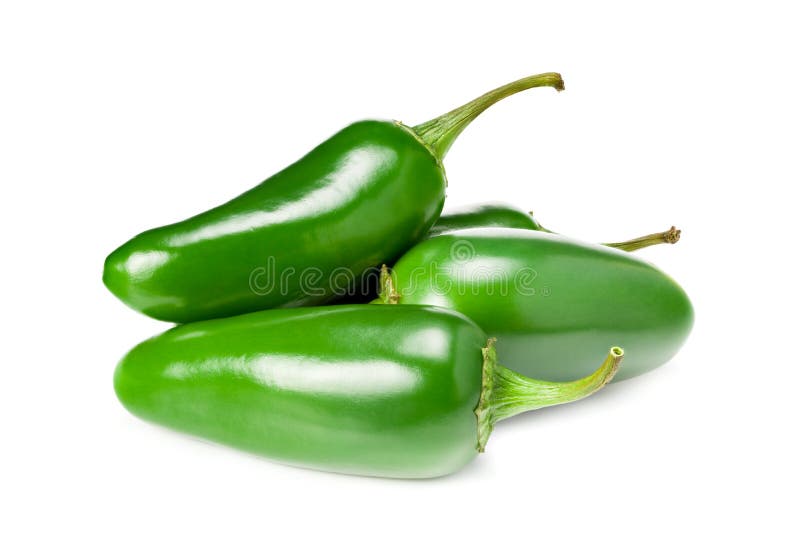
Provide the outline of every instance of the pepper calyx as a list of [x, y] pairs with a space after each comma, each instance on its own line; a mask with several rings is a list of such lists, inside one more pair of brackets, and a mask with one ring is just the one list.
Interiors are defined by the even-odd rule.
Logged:
[[496, 338], [490, 338], [483, 350], [482, 384], [480, 397], [475, 413], [477, 420], [477, 451], [483, 452], [489, 437], [496, 423], [517, 414], [542, 408], [576, 401], [596, 393], [611, 381], [622, 363], [624, 352], [620, 347], [612, 347], [603, 363], [592, 373], [582, 378], [567, 382], [550, 382], [527, 377], [498, 364], [495, 348]]
[[377, 301], [384, 304], [398, 304], [400, 299], [400, 294], [396, 291], [392, 275], [387, 265], [383, 264], [380, 271], [379, 290], [379, 295]]

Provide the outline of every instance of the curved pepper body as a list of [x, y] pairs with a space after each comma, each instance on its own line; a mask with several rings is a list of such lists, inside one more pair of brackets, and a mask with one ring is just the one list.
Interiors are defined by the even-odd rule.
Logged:
[[391, 273], [396, 302], [403, 304], [430, 304], [458, 310], [473, 319], [490, 335], [496, 337], [499, 362], [517, 372], [549, 380], [571, 380], [591, 369], [597, 351], [617, 342], [626, 349], [626, 362], [617, 375], [619, 379], [630, 378], [662, 365], [676, 353], [689, 334], [693, 321], [693, 310], [687, 295], [676, 282], [652, 265], [630, 254], [600, 245], [586, 244], [554, 234], [508, 229], [461, 230], [434, 237], [418, 244], [397, 261]]
[[444, 233], [460, 230], [476, 228], [488, 228], [492, 227], [524, 229], [542, 231], [547, 231], [529, 214], [508, 205], [507, 204], [481, 204], [466, 206], [451, 210], [446, 210], [435, 223], [428, 233], [430, 237]]
[[114, 379], [117, 395], [128, 410], [146, 420], [295, 465], [347, 473], [394, 477], [434, 477], [455, 471], [477, 455], [476, 409], [481, 391], [483, 355], [486, 336], [477, 325], [457, 312], [426, 307], [331, 306], [327, 307], [268, 311], [179, 326], [136, 346], [118, 365]]
[[105, 263], [104, 282], [112, 292], [131, 307], [157, 319], [182, 322], [233, 315], [267, 308], [304, 306], [329, 301], [368, 268], [395, 258], [424, 236], [442, 210], [446, 180], [441, 163], [409, 128], [393, 122], [366, 121], [353, 124], [328, 139], [300, 160], [244, 194], [220, 206], [186, 220], [139, 234], [110, 254]]
[[536, 87], [565, 88], [560, 74], [551, 72], [525, 77], [492, 90], [440, 116], [410, 128], [396, 122], [362, 121], [343, 129], [300, 160], [249, 191], [223, 205], [176, 224], [153, 229], [136, 236], [107, 257], [102, 278], [110, 291], [131, 307], [157, 319], [184, 322], [228, 316], [269, 308], [294, 307], [323, 303], [345, 295], [367, 269], [394, 259], [425, 235], [441, 212], [446, 184], [442, 160], [457, 136], [481, 113], [503, 98]]

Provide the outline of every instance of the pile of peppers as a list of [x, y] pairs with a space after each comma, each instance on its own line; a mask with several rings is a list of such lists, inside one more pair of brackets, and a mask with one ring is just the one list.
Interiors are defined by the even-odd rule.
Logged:
[[515, 414], [585, 398], [612, 381], [637, 376], [665, 363], [676, 354], [690, 332], [694, 313], [687, 295], [672, 278], [631, 252], [657, 243], [675, 243], [681, 235], [676, 228], [619, 243], [589, 244], [547, 230], [529, 214], [500, 203], [463, 207], [442, 214], [447, 183], [443, 160], [452, 143], [473, 119], [502, 98], [535, 87], [565, 88], [559, 73], [545, 73], [513, 81], [434, 119], [411, 128], [398, 121], [360, 121], [345, 127], [294, 163], [238, 197], [189, 219], [143, 232], [114, 250], [105, 260], [103, 282], [123, 303], [151, 317], [179, 325], [134, 347], [116, 366], [114, 388], [124, 407], [142, 419], [294, 465], [351, 474], [407, 478], [438, 477], [458, 470], [484, 450], [495, 424]]

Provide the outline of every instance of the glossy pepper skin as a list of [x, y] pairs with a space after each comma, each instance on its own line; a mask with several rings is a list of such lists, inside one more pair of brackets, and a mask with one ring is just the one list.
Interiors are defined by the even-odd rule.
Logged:
[[389, 307], [354, 305], [266, 311], [179, 326], [136, 346], [118, 365], [114, 379], [116, 393], [126, 409], [143, 419], [290, 464], [352, 474], [410, 478], [433, 477], [451, 473], [473, 459], [482, 448], [496, 420], [527, 410], [574, 400], [600, 389], [618, 368], [621, 352], [614, 352], [593, 375], [576, 384], [543, 383], [518, 376], [494, 364], [494, 352], [484, 332], [468, 318], [451, 310], [415, 306]]
[[[352, 124], [310, 152], [305, 157], [249, 191], [227, 203], [185, 221], [143, 232], [114, 251], [105, 262], [104, 283], [124, 302], [154, 318], [178, 322], [233, 315], [263, 308], [300, 306], [323, 302], [331, 296], [331, 286], [315, 286], [312, 278], [303, 287], [302, 273], [318, 273], [321, 283], [335, 272], [360, 273], [384, 258], [395, 257], [424, 235], [442, 208], [445, 188], [444, 171], [432, 153], [407, 129], [391, 122], [368, 121]], [[285, 291], [281, 287], [281, 275], [290, 276]]]
[[584, 243], [554, 234], [508, 229], [461, 230], [431, 238], [418, 244], [396, 262], [377, 302], [387, 303], [436, 305], [460, 311], [470, 317], [490, 335], [496, 337], [500, 363], [520, 373], [550, 380], [569, 380], [582, 375], [591, 365], [591, 356], [611, 339], [626, 349], [626, 364], [617, 376], [621, 380], [642, 374], [667, 362], [680, 348], [689, 334], [693, 321], [693, 309], [685, 292], [675, 281], [652, 265], [628, 253], [603, 246]]
[[369, 268], [394, 259], [425, 235], [442, 210], [446, 184], [442, 160], [453, 141], [472, 119], [500, 99], [531, 87], [547, 86], [564, 88], [560, 76], [552, 72], [512, 82], [440, 117], [411, 128], [392, 121], [362, 121], [346, 127], [293, 164], [233, 200], [184, 221], [142, 232], [111, 253], [105, 261], [103, 280], [108, 289], [129, 306], [154, 318], [179, 323], [239, 314], [261, 309], [304, 306], [327, 302], [340, 295]]

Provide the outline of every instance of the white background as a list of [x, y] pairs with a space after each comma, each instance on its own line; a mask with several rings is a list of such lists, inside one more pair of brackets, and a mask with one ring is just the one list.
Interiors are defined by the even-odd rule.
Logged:
[[[2, 232], [1, 473], [2, 532], [175, 532], [398, 531], [652, 532], [719, 531], [798, 532], [798, 289], [796, 225], [800, 91], [796, 18], [788, 2], [465, 2], [439, 6], [434, 2], [338, 2], [324, 4], [216, 2], [4, 2], [0, 11], [0, 172]], [[546, 226], [588, 240], [617, 240], [677, 225], [685, 231], [680, 244], [641, 252], [683, 284], [696, 304], [696, 327], [685, 349], [668, 365], [636, 380], [614, 385], [591, 399], [518, 417], [498, 426], [484, 454], [461, 472], [443, 479], [411, 482], [341, 476], [291, 468], [155, 428], [128, 415], [115, 399], [111, 379], [115, 363], [133, 344], [167, 327], [127, 309], [107, 292], [100, 281], [104, 255], [140, 230], [180, 219], [228, 199], [280, 169], [349, 122], [370, 116], [420, 123], [502, 83], [549, 69], [563, 73], [568, 90], [537, 89], [508, 99], [474, 121], [447, 157], [449, 205], [502, 199], [533, 210]]]

